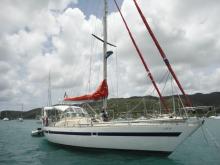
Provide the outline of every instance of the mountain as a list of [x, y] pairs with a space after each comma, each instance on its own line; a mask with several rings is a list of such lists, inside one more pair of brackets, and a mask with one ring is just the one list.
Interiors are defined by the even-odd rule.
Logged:
[[25, 119], [35, 119], [36, 117], [41, 115], [41, 108], [37, 108], [27, 111], [21, 111], [5, 110], [1, 111], [0, 119], [4, 119], [2, 118], [7, 117], [11, 120], [17, 119], [20, 117], [21, 117]]
[[220, 92], [212, 92], [214, 93], [207, 94], [197, 93], [193, 95], [191, 95], [189, 96], [193, 103], [193, 105], [197, 106], [200, 105], [204, 105], [211, 106], [220, 107]]
[[[159, 102], [157, 97], [151, 96], [132, 96], [134, 97], [126, 98], [112, 98], [108, 99], [108, 111], [111, 116], [119, 117], [121, 114], [125, 114], [129, 109], [129, 111], [133, 110], [134, 111], [138, 114], [143, 113], [143, 109], [146, 109], [148, 113], [153, 113], [152, 109], [156, 108], [154, 107], [159, 107]], [[207, 94], [197, 93], [189, 96], [194, 106], [214, 106], [216, 110], [217, 113], [220, 113], [220, 92], [214, 92]], [[41, 115], [41, 108], [36, 108], [31, 110], [23, 112], [19, 111], [5, 110], [1, 111], [1, 113], [0, 118], [3, 119], [4, 117], [8, 117], [11, 119], [16, 119], [20, 117], [22, 117], [25, 119], [35, 119], [39, 116]], [[97, 111], [100, 111], [100, 106], [101, 108], [102, 102], [100, 101], [98, 102], [94, 102], [90, 103], [91, 107]], [[167, 96], [165, 98], [168, 105], [172, 106], [172, 100], [173, 96]], [[176, 105], [180, 104], [176, 100]], [[176, 98], [179, 96], [174, 96]]]

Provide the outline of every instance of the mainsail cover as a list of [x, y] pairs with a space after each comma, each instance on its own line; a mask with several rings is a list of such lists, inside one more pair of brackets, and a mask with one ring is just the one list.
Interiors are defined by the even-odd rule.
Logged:
[[75, 97], [66, 97], [65, 96], [64, 101], [83, 101], [98, 100], [102, 99], [108, 96], [108, 87], [107, 82], [108, 81], [104, 80], [102, 82], [94, 93], [84, 95]]

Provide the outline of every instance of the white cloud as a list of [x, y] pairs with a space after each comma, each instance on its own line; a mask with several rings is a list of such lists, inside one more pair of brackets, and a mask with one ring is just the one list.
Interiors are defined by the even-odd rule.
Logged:
[[[22, 102], [30, 106], [42, 106], [46, 104], [47, 97], [48, 75], [50, 70], [51, 74], [54, 103], [63, 96], [64, 90], [70, 94], [76, 95], [95, 90], [102, 77], [102, 44], [91, 36], [91, 32], [102, 37], [102, 20], [93, 15], [88, 16], [84, 11], [78, 8], [70, 8], [69, 5], [79, 3], [81, 1], [71, 0], [52, 1], [46, 0], [34, 1], [30, 0], [20, 1], [10, 1], [2, 0], [0, 10], [0, 20], [1, 24], [0, 31], [0, 101], [9, 101], [5, 104], [21, 103]], [[216, 16], [220, 14], [220, 2], [216, 0], [206, 1], [207, 0], [183, 1], [179, 0], [162, 2], [158, 0], [139, 0], [138, 2], [169, 59], [181, 82], [188, 93], [201, 92], [208, 92], [219, 91], [220, 73], [219, 60], [220, 39], [219, 20]], [[109, 14], [108, 23], [108, 41], [117, 45], [116, 49], [108, 47], [116, 53], [108, 59], [108, 69], [110, 92], [110, 97], [116, 96], [117, 80], [119, 88], [119, 97], [150, 94], [148, 89], [153, 89], [151, 84], [133, 46], [118, 12], [114, 12]], [[139, 15], [132, 1], [128, 0], [124, 0], [122, 4], [122, 11], [135, 38], [143, 53], [144, 57], [148, 64], [161, 90], [167, 79], [161, 79], [167, 71], [160, 57], [158, 52], [145, 28]], [[169, 86], [165, 94], [170, 94]], [[89, 74], [90, 76], [90, 91], [89, 88]], [[116, 57], [118, 64], [116, 67]]]

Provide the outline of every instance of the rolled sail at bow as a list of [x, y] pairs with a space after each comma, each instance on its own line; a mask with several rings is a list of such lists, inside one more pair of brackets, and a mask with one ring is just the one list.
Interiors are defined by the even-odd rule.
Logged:
[[108, 96], [108, 87], [107, 82], [108, 81], [104, 80], [102, 82], [94, 93], [84, 95], [75, 97], [66, 97], [65, 96], [64, 101], [83, 101], [98, 100], [102, 99]]

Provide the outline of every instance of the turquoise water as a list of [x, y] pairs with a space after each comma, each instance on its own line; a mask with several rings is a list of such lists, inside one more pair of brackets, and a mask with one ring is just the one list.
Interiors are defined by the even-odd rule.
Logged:
[[33, 120], [25, 120], [24, 122], [10, 121], [0, 121], [0, 165], [26, 165], [24, 164], [33, 165], [62, 165], [77, 164], [81, 165], [88, 164], [96, 164], [119, 165], [123, 164], [130, 165], [146, 164], [153, 165], [157, 165], [161, 164], [166, 165], [205, 165], [209, 164], [216, 165], [220, 165], [220, 120], [207, 120], [203, 128], [206, 139], [204, 137], [202, 129], [200, 129], [177, 148], [175, 152], [168, 157], [164, 157], [149, 155], [145, 153], [128, 152], [124, 151], [101, 150], [83, 149], [59, 146], [60, 145], [55, 145], [46, 141], [44, 137], [36, 138], [29, 136], [32, 129], [41, 126]]

